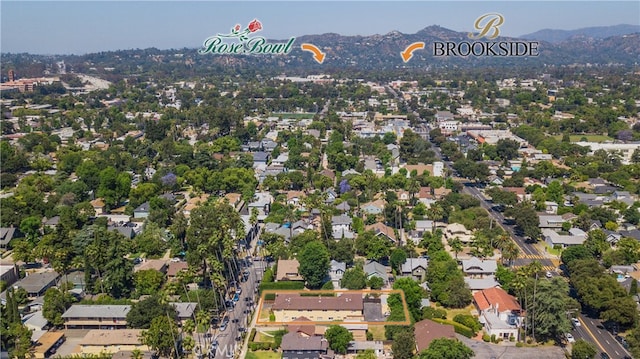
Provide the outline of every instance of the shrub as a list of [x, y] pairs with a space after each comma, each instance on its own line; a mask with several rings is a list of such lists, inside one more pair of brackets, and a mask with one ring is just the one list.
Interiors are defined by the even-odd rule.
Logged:
[[447, 315], [447, 314], [446, 310], [438, 308], [426, 307], [425, 306], [422, 310], [422, 319], [431, 319], [435, 318], [446, 319]]
[[492, 343], [496, 343], [496, 335], [494, 334], [492, 334], [490, 338], [490, 339]]
[[457, 314], [453, 319], [453, 321], [457, 322], [466, 326], [470, 328], [476, 333], [481, 330], [483, 326], [482, 325], [476, 317], [469, 314]]
[[524, 344], [521, 342], [517, 342], [516, 345], [516, 347], [521, 348], [519, 347], [524, 347]]
[[300, 281], [291, 281], [269, 282], [265, 282], [263, 281], [260, 285], [260, 293], [264, 290], [300, 290], [304, 289], [304, 283]]
[[272, 311], [269, 315], [269, 320], [270, 322], [274, 322], [276, 321], [276, 317], [274, 313]]
[[515, 338], [512, 334], [509, 338], [510, 343], [511, 342], [514, 342], [515, 340]]
[[250, 343], [254, 341], [255, 339], [255, 335], [256, 337], [257, 332], [255, 328], [252, 328], [249, 336], [249, 341]]
[[276, 293], [266, 293], [264, 299], [270, 301], [274, 301], [276, 297]]
[[482, 338], [484, 342], [488, 342], [490, 341], [490, 337], [489, 335], [485, 333], [486, 334], [483, 334]]

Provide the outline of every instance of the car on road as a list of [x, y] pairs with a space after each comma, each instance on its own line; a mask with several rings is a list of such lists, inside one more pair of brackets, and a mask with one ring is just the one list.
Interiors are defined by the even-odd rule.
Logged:
[[237, 341], [241, 341], [242, 339], [242, 337], [240, 336], [238, 336], [234, 339]]
[[236, 293], [233, 298], [233, 302], [237, 302], [239, 301], [239, 297], [240, 297], [238, 293]]
[[628, 349], [629, 346], [625, 338], [619, 335], [616, 335], [615, 338], [625, 349]]
[[228, 349], [226, 352], [226, 357], [229, 358], [233, 358], [235, 353], [234, 352], [232, 349]]
[[219, 328], [220, 331], [225, 331], [227, 328], [227, 323], [223, 323]]
[[548, 278], [552, 278], [553, 275], [551, 271], [546, 271], [545, 275], [547, 279]]
[[601, 359], [610, 359], [610, 357], [607, 353], [603, 352], [600, 355]]
[[240, 332], [245, 332], [246, 330], [247, 329], [243, 327], [239, 327], [238, 330]]
[[219, 344], [218, 340], [214, 340], [211, 345], [210, 348], [210, 352], [215, 353], [219, 345]]
[[581, 324], [578, 318], [572, 318], [572, 323], [574, 327], [580, 327], [581, 325]]
[[236, 294], [239, 295], [242, 293], [242, 288], [240, 287], [239, 286], [236, 290]]
[[568, 333], [566, 333], [565, 336], [566, 340], [570, 343], [575, 343], [575, 339], [572, 334]]
[[234, 318], [232, 321], [232, 323], [238, 323], [239, 321], [239, 319], [238, 318]]

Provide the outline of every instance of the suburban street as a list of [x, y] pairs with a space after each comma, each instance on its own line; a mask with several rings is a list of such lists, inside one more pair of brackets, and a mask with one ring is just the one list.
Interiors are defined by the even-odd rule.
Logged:
[[581, 314], [578, 318], [581, 324], [571, 332], [576, 340], [581, 339], [594, 343], [599, 352], [605, 352], [613, 359], [622, 359], [626, 357], [631, 358], [630, 354], [624, 348], [615, 338], [610, 331], [606, 330], [602, 325], [601, 321], [597, 319], [593, 319]]

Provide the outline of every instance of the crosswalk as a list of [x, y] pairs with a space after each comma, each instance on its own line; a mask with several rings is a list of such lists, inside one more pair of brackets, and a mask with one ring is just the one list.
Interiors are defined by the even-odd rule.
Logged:
[[536, 259], [546, 259], [548, 258], [542, 255], [536, 254], [528, 254], [520, 253], [518, 257], [519, 258]]
[[[556, 267], [552, 266], [542, 266], [541, 269], [543, 271], [555, 271], [556, 269]], [[515, 265], [514, 266], [510, 267], [515, 269], [523, 267], [524, 266]]]

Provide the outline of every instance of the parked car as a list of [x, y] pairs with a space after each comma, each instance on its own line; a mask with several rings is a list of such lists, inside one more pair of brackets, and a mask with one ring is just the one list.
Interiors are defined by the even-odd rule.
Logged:
[[548, 278], [552, 278], [552, 276], [553, 276], [551, 271], [546, 271], [545, 277], [546, 276]]
[[600, 355], [601, 359], [610, 359], [610, 357], [607, 353], [603, 352]]
[[581, 324], [578, 318], [572, 318], [572, 322], [575, 328], [576, 327], [580, 327], [581, 325]]
[[223, 323], [219, 328], [220, 331], [225, 331], [227, 328], [227, 323]]
[[566, 333], [565, 336], [566, 340], [570, 343], [575, 343], [575, 339], [572, 334], [568, 333]]

